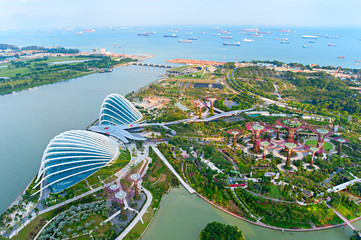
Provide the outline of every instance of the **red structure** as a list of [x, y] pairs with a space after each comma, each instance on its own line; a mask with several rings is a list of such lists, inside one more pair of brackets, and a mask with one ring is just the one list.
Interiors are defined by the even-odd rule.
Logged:
[[276, 140], [280, 140], [279, 133], [280, 135], [280, 129], [284, 127], [278, 124], [274, 124], [273, 126], [276, 130], [277, 135], [276, 136]]
[[231, 129], [227, 131], [229, 132], [228, 133], [232, 135], [233, 137], [233, 147], [237, 146], [236, 145], [237, 135], [241, 134], [243, 132], [237, 129]]
[[260, 149], [260, 146], [259, 146], [261, 138], [261, 134], [263, 131], [267, 131], [271, 127], [263, 123], [255, 122], [247, 122], [245, 125], [247, 129], [247, 130], [252, 131], [252, 136], [251, 140], [253, 143], [253, 151], [256, 153], [258, 153]]
[[324, 142], [325, 137], [332, 134], [332, 132], [326, 129], [319, 127], [309, 127], [309, 129], [313, 132], [317, 134], [318, 138], [317, 143], [317, 148], [320, 150], [316, 153], [321, 154], [323, 152], [323, 148]]
[[285, 142], [285, 146], [288, 150], [287, 158], [286, 163], [286, 168], [290, 168], [291, 166], [291, 157], [293, 150], [297, 145], [294, 143], [287, 142], [286, 144]]
[[265, 161], [266, 157], [266, 153], [267, 147], [271, 144], [267, 141], [264, 141], [259, 144], [262, 145], [264, 148], [263, 152], [262, 161]]
[[197, 101], [195, 101], [193, 102], [196, 108], [196, 114], [198, 114], [200, 119], [202, 118], [202, 110], [205, 106], [203, 102]]
[[340, 155], [341, 155], [342, 146], [344, 143], [348, 143], [349, 141], [348, 139], [340, 138], [334, 138], [335, 141], [339, 142], [340, 145], [339, 145], [337, 154]]
[[214, 113], [214, 102], [218, 100], [220, 98], [209, 97], [211, 98], [205, 98], [205, 100], [210, 101], [211, 108], [210, 109], [210, 114], [213, 115]]
[[319, 149], [315, 147], [310, 147], [309, 149], [312, 153], [312, 157], [310, 165], [311, 169], [314, 165], [314, 160], [316, 152], [320, 150]]
[[134, 194], [134, 198], [137, 199], [139, 195], [138, 188], [138, 180], [140, 179], [140, 175], [138, 174], [132, 174], [130, 177], [131, 181], [132, 180], [134, 184], [134, 189], [135, 193]]
[[277, 124], [287, 129], [288, 136], [287, 137], [287, 142], [293, 143], [295, 134], [298, 129], [306, 129], [307, 127], [307, 123], [298, 119], [292, 118], [281, 118], [276, 120]]

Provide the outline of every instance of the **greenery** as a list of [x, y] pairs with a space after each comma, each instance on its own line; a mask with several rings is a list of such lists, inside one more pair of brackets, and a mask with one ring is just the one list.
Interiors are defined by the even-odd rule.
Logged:
[[199, 236], [199, 240], [243, 240], [245, 239], [242, 233], [236, 226], [232, 226], [224, 224], [217, 222], [213, 222], [208, 224], [207, 225], [201, 232]]

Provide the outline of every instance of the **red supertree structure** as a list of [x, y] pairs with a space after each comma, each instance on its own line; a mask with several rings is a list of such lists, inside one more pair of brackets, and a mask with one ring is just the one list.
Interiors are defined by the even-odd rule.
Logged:
[[214, 113], [214, 102], [218, 100], [220, 98], [210, 97], [204, 99], [210, 102], [210, 114], [213, 115]]
[[247, 122], [245, 125], [247, 129], [247, 130], [252, 131], [252, 136], [251, 140], [253, 143], [253, 151], [256, 153], [258, 153], [260, 149], [260, 146], [259, 146], [261, 139], [261, 133], [264, 131], [266, 131], [271, 128], [270, 126], [264, 123], [256, 122]]
[[327, 129], [323, 128], [319, 126], [309, 126], [309, 130], [317, 134], [318, 138], [317, 143], [317, 148], [320, 150], [316, 153], [321, 154], [323, 152], [323, 148], [324, 142], [325, 137], [330, 135], [334, 133], [332, 132]]
[[281, 129], [284, 127], [281, 125], [277, 124], [273, 124], [273, 126], [276, 130], [277, 135], [276, 136], [276, 140], [280, 140], [279, 136], [280, 132], [280, 128]]
[[242, 131], [237, 129], [232, 129], [228, 130], [228, 133], [232, 135], [233, 137], [233, 147], [237, 146], [236, 145], [237, 135], [242, 134]]
[[125, 200], [126, 202], [127, 193], [124, 191], [120, 191], [118, 192], [114, 194], [113, 193], [112, 199], [113, 201], [118, 202], [119, 202], [120, 206], [121, 213], [120, 213], [122, 217], [125, 216], [124, 203]]
[[266, 158], [266, 153], [267, 147], [271, 144], [267, 141], [263, 141], [260, 143], [261, 147], [262, 145], [264, 149], [263, 152], [262, 161], [264, 162]]
[[342, 146], [344, 143], [348, 143], [349, 141], [350, 140], [343, 138], [337, 137], [333, 139], [339, 143], [338, 151], [337, 154], [340, 155], [341, 155]]
[[134, 191], [135, 191], [134, 195], [135, 199], [137, 199], [139, 195], [138, 188], [138, 180], [140, 179], [140, 175], [138, 174], [132, 174], [130, 177], [130, 178], [133, 182], [134, 186]]
[[320, 151], [319, 150], [318, 148], [314, 147], [310, 147], [309, 149], [312, 153], [312, 158], [310, 164], [311, 169], [314, 165], [314, 160], [316, 152]]
[[298, 129], [306, 129], [307, 127], [307, 123], [301, 120], [294, 118], [281, 118], [276, 120], [277, 125], [279, 125], [285, 128], [286, 128], [288, 134], [287, 138], [287, 142], [293, 143], [295, 134], [296, 133]]
[[287, 156], [286, 165], [284, 165], [288, 168], [290, 168], [291, 164], [291, 157], [293, 150], [298, 146], [294, 143], [289, 142], [285, 143], [285, 149], [286, 147], [288, 151]]
[[200, 119], [202, 118], [202, 110], [205, 106], [204, 102], [202, 101], [193, 101], [194, 106], [195, 104], [196, 110], [196, 114], [198, 114]]

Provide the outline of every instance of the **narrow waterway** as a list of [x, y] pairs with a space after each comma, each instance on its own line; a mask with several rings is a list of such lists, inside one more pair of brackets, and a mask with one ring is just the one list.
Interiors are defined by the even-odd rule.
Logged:
[[[191, 195], [182, 187], [178, 188], [173, 188], [168, 195], [164, 196], [159, 211], [148, 229], [141, 240], [157, 240], [161, 239], [184, 240], [197, 240], [200, 232], [209, 222], [216, 221], [231, 225], [235, 225], [242, 230], [247, 240], [324, 240], [348, 240], [352, 233], [351, 229], [347, 227], [344, 229], [341, 227], [327, 230], [297, 233], [283, 232], [272, 230], [256, 226], [238, 219], [227, 214], [210, 205], [195, 195]], [[360, 220], [355, 226], [360, 227]]]
[[66, 81], [39, 87], [8, 95], [0, 96], [0, 165], [0, 212], [4, 211], [9, 204], [19, 195], [38, 171], [43, 151], [50, 140], [58, 134], [64, 131], [76, 129], [84, 129], [97, 118], [104, 98], [111, 93], [119, 93], [124, 95], [145, 85], [159, 78], [166, 71], [163, 69], [144, 67], [129, 66], [116, 68], [112, 73], [94, 74]]

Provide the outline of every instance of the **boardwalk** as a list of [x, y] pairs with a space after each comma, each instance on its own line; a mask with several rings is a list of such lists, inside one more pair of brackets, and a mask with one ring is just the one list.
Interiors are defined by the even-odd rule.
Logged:
[[172, 166], [167, 160], [164, 156], [159, 150], [156, 146], [152, 145], [151, 145], [153, 149], [158, 156], [172, 172], [178, 179], [188, 192], [191, 194], [195, 193], [195, 190], [188, 185], [179, 175]]
[[359, 231], [351, 222], [335, 209], [327, 203], [326, 204], [326, 205], [328, 208], [333, 209], [335, 214], [340, 218], [344, 221], [343, 222], [347, 224], [355, 233], [357, 232], [359, 236], [360, 237], [361, 237], [361, 233]]

